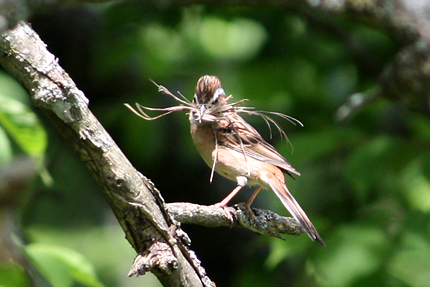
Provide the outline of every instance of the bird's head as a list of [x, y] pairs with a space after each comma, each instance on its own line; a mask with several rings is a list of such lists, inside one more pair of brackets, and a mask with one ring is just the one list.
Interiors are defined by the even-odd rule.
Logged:
[[213, 107], [217, 105], [223, 104], [226, 102], [227, 98], [224, 91], [221, 86], [221, 81], [215, 76], [204, 75], [198, 80], [196, 88], [196, 92], [194, 96], [193, 103], [198, 109], [198, 113], [197, 117], [200, 123], [201, 122], [205, 113]]

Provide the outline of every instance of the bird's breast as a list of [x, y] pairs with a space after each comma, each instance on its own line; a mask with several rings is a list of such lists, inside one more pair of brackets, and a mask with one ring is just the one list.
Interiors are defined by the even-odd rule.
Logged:
[[212, 127], [210, 123], [206, 124], [199, 125], [191, 124], [191, 133], [194, 144], [197, 150], [205, 162], [211, 167], [213, 163], [213, 159], [212, 155], [215, 149], [215, 141], [214, 132]]

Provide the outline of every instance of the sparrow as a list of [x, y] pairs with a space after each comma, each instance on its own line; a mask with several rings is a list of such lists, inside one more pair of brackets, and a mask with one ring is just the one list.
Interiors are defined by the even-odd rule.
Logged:
[[198, 80], [192, 104], [194, 108], [190, 110], [189, 115], [191, 135], [196, 148], [203, 159], [212, 169], [211, 180], [214, 171], [230, 180], [234, 181], [238, 184], [227, 197], [215, 205], [225, 208], [232, 198], [245, 186], [258, 186], [245, 205], [252, 217], [253, 213], [250, 207], [261, 188], [273, 191], [285, 207], [300, 224], [312, 240], [316, 240], [325, 247], [325, 243], [308, 217], [290, 192], [285, 182], [285, 174], [291, 176], [300, 174], [275, 148], [264, 140], [257, 130], [244, 120], [237, 112], [234, 105], [228, 103], [232, 96], [226, 96], [219, 79], [215, 76], [205, 75]]

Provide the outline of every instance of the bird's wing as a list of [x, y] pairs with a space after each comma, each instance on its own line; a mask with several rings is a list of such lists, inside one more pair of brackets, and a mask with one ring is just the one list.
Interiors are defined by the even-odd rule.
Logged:
[[271, 145], [264, 140], [257, 130], [256, 130], [241, 117], [233, 112], [227, 114], [220, 120], [215, 123], [218, 145], [226, 146], [247, 156], [276, 165], [285, 171], [289, 176], [292, 173], [300, 176], [299, 172], [293, 168], [289, 162]]

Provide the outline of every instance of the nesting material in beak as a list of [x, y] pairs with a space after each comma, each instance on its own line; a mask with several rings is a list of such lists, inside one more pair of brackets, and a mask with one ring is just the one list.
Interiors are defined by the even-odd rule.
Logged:
[[199, 111], [199, 123], [201, 123], [204, 115], [207, 109], [208, 108], [204, 105], [201, 105]]

